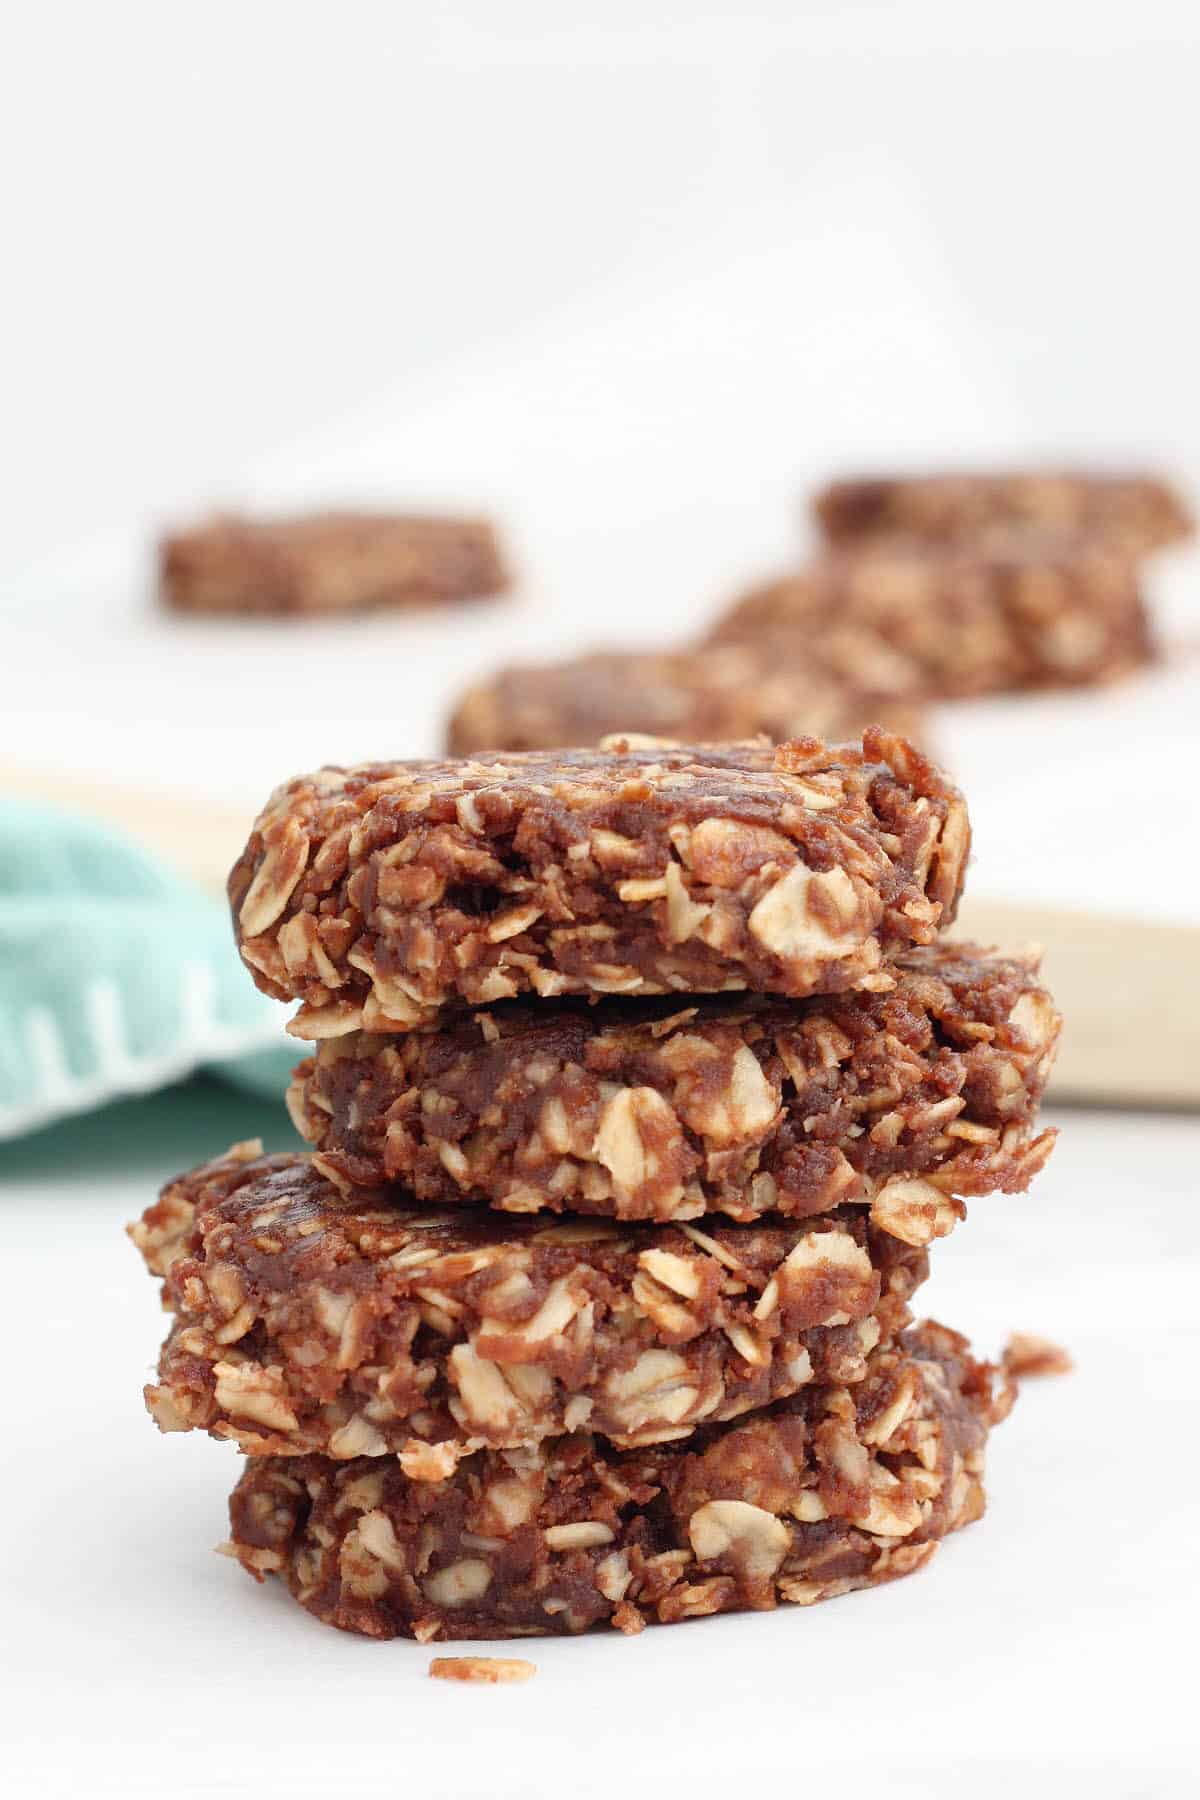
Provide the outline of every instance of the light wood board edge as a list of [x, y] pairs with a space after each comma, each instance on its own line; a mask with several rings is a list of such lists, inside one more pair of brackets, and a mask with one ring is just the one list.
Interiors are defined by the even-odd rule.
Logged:
[[1043, 949], [1043, 976], [1065, 1019], [1059, 1055], [1048, 1093], [1053, 1101], [1185, 1107], [1200, 1107], [1200, 927], [1117, 919], [1085, 912], [965, 897], [952, 935], [1015, 950], [1034, 943]]

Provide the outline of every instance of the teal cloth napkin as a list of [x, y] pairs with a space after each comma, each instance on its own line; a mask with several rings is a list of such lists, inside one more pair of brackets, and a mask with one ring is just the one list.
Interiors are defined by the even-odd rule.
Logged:
[[205, 1067], [255, 1092], [280, 1099], [299, 1051], [283, 1033], [283, 1009], [256, 989], [237, 956], [225, 905], [169, 871], [143, 849], [98, 823], [4, 796], [0, 801], [0, 1139], [12, 1138], [126, 1095], [153, 1091]]

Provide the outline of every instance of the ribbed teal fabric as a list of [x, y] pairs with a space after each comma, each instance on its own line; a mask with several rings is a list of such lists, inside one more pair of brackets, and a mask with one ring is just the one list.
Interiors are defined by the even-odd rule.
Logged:
[[0, 1138], [10, 1138], [127, 1094], [150, 1092], [202, 1067], [277, 1099], [298, 1054], [283, 1034], [284, 1009], [257, 992], [236, 954], [225, 906], [167, 870], [141, 848], [97, 823], [4, 796], [0, 801]]

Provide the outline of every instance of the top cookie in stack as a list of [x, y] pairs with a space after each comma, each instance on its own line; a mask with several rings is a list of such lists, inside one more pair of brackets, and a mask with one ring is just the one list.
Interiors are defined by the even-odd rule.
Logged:
[[241, 955], [260, 989], [304, 1003], [289, 1029], [302, 1038], [330, 1039], [355, 1031], [396, 1032], [432, 1024], [447, 1005], [484, 1006], [521, 996], [699, 994], [745, 989], [791, 997], [892, 987], [885, 959], [913, 945], [929, 944], [955, 914], [970, 842], [965, 804], [945, 778], [903, 739], [869, 728], [860, 747], [829, 748], [813, 738], [697, 749], [632, 738], [609, 740], [597, 751], [518, 754], [325, 770], [284, 784], [269, 801], [230, 877], [229, 892]]

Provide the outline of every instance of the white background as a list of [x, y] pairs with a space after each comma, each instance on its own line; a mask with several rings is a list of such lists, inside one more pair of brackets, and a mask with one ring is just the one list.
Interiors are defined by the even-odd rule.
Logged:
[[[1163, 462], [1200, 494], [1199, 269], [1194, 225], [1200, 18], [1193, 4], [728, 4], [486, 5], [50, 4], [7, 11], [0, 32], [0, 161], [5, 183], [0, 349], [0, 756], [34, 770], [78, 771], [249, 809], [275, 779], [321, 760], [429, 750], [457, 682], [504, 655], [690, 631], [737, 583], [794, 551], [800, 491], [841, 465], [1056, 456]], [[984, 1203], [939, 1254], [930, 1306], [994, 1351], [1012, 1325], [1061, 1336], [1079, 1356], [1078, 1376], [1030, 1392], [994, 1444], [991, 1513], [917, 1580], [816, 1610], [536, 1648], [540, 1677], [525, 1690], [446, 1690], [424, 1680], [425, 1653], [337, 1638], [211, 1556], [234, 1459], [201, 1439], [157, 1440], [136, 1399], [160, 1328], [152, 1295], [118, 1229], [166, 1175], [255, 1127], [232, 1102], [200, 1089], [0, 1152], [10, 1459], [0, 1505], [6, 1574], [0, 1708], [14, 1793], [313, 1793], [358, 1786], [427, 1794], [730, 1792], [762, 1773], [851, 1795], [997, 1793], [1021, 1779], [1106, 1796], [1176, 1794], [1195, 1744], [1196, 1448], [1188, 1417], [1198, 1255], [1194, 1121], [1077, 1114], [1033, 1195]], [[1195, 920], [1196, 572], [1191, 554], [1159, 565], [1152, 583], [1176, 653], [1166, 673], [1108, 695], [958, 709], [936, 728], [974, 803], [977, 890]], [[160, 523], [210, 506], [333, 499], [493, 504], [508, 523], [524, 576], [516, 601], [453, 616], [287, 629], [162, 620], [148, 600], [149, 544]]]

